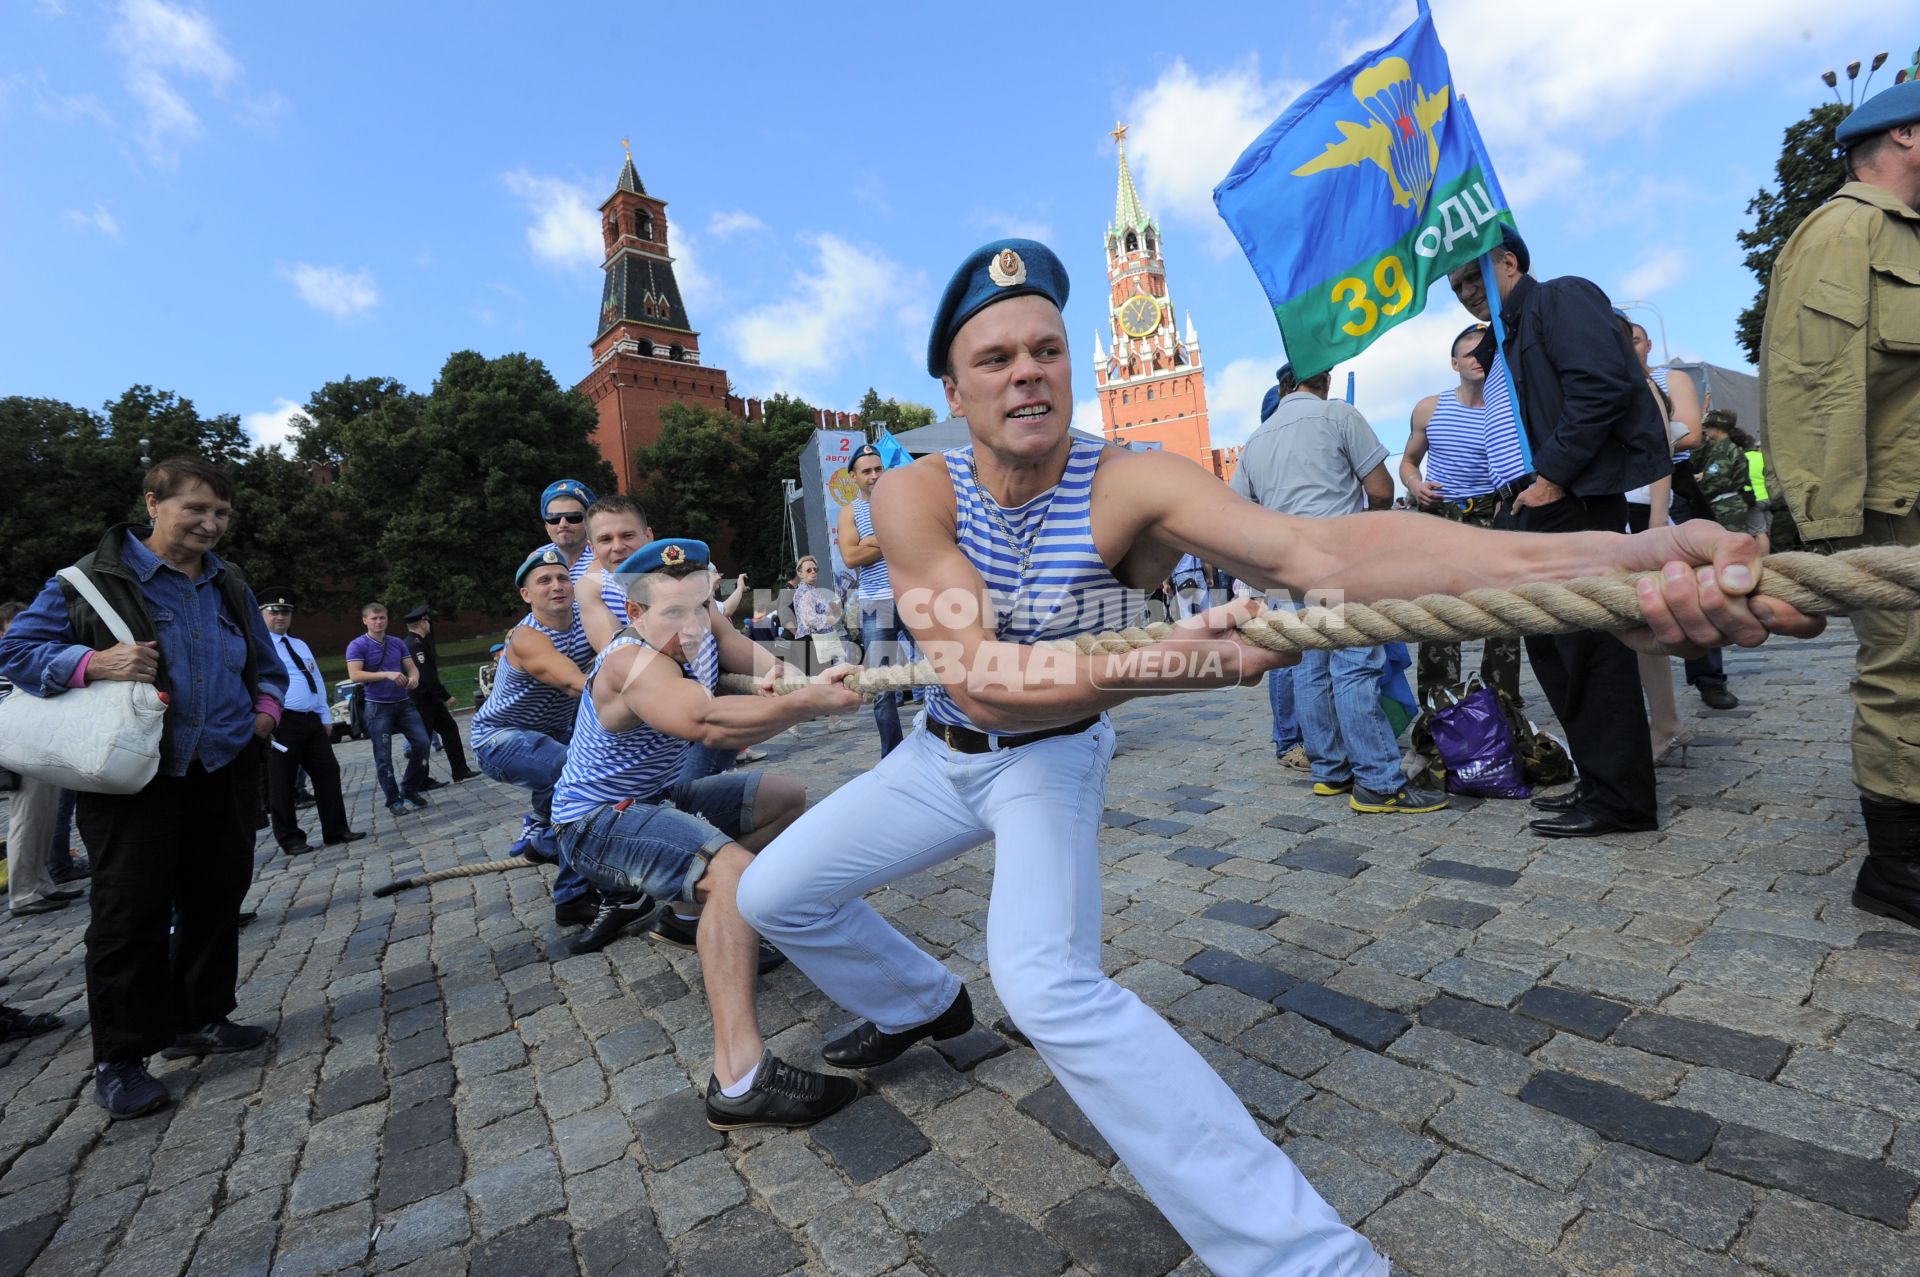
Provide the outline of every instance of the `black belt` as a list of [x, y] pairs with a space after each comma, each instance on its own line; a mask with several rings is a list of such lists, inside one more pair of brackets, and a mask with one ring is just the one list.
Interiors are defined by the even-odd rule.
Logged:
[[1518, 495], [1532, 485], [1536, 477], [1533, 473], [1528, 473], [1496, 488], [1493, 495], [1498, 496], [1502, 502], [1510, 504]]
[[1095, 715], [1067, 725], [1019, 735], [988, 734], [969, 728], [936, 722], [929, 719], [928, 728], [954, 751], [972, 754], [1017, 748], [1052, 738], [1083, 733], [1097, 724], [1101, 716]]

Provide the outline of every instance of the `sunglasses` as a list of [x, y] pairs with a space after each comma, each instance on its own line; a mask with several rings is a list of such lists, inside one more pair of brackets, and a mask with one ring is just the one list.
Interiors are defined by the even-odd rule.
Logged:
[[544, 516], [544, 522], [548, 525], [555, 525], [563, 522], [572, 525], [583, 523], [586, 517], [584, 513], [578, 512], [567, 512], [569, 513], [553, 514]]

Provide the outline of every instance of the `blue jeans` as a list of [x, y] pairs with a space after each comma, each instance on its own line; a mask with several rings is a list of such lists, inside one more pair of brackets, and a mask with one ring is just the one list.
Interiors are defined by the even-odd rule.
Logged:
[[718, 748], [691, 743], [685, 752], [679, 777], [680, 781], [690, 781], [731, 771], [737, 766], [739, 750], [732, 748]]
[[1296, 714], [1294, 677], [1295, 667], [1289, 666], [1270, 671], [1267, 682], [1272, 719], [1271, 737], [1276, 756], [1283, 755], [1295, 747], [1303, 744], [1303, 738]]
[[538, 850], [556, 860], [560, 866], [552, 892], [555, 903], [565, 903], [586, 893], [590, 885], [570, 864], [551, 828], [551, 807], [554, 789], [566, 761], [567, 745], [553, 737], [531, 729], [496, 729], [474, 748], [480, 770], [491, 779], [531, 790], [535, 821], [525, 836]]
[[1382, 647], [1333, 651], [1308, 650], [1294, 670], [1297, 717], [1315, 781], [1338, 782], [1350, 779], [1376, 793], [1395, 793], [1405, 784], [1397, 741], [1380, 703], [1379, 680], [1386, 663]]
[[[391, 805], [404, 797], [418, 798], [421, 785], [427, 780], [431, 743], [423, 721], [411, 699], [394, 702], [366, 701], [366, 724], [372, 747], [377, 779], [387, 804]], [[396, 788], [389, 739], [396, 732], [402, 733], [407, 741], [406, 766], [400, 785]]]
[[[910, 660], [909, 633], [898, 617], [891, 600], [886, 600], [876, 609], [863, 608], [861, 614], [861, 640], [863, 651], [863, 666], [868, 667], [905, 663]], [[876, 697], [873, 704], [873, 714], [880, 738], [883, 759], [899, 745], [903, 738], [898, 709], [903, 693], [885, 693]]]
[[662, 802], [636, 802], [621, 811], [610, 803], [556, 829], [562, 850], [590, 883], [612, 896], [644, 893], [659, 901], [693, 903], [695, 888], [714, 854], [755, 826], [755, 806], [760, 773], [740, 773], [679, 780]]

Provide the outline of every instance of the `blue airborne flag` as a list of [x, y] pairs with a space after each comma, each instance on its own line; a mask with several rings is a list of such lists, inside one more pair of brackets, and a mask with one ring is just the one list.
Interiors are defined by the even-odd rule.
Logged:
[[1501, 223], [1513, 221], [1456, 88], [1425, 4], [1415, 22], [1389, 45], [1364, 55], [1299, 98], [1246, 150], [1214, 193], [1216, 206], [1244, 249], [1274, 308], [1289, 359], [1303, 378], [1360, 353], [1384, 332], [1422, 311], [1429, 284], [1498, 243]]

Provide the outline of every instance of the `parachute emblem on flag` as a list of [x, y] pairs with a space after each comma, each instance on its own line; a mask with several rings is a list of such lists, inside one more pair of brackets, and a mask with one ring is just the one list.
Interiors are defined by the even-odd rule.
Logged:
[[1374, 163], [1388, 177], [1395, 206], [1411, 205], [1417, 216], [1424, 216], [1441, 148], [1434, 131], [1449, 109], [1450, 85], [1432, 94], [1414, 81], [1408, 61], [1394, 55], [1362, 70], [1352, 82], [1352, 93], [1373, 119], [1367, 125], [1336, 119], [1343, 140], [1326, 144], [1324, 152], [1292, 171], [1294, 176], [1306, 176], [1332, 169]]

